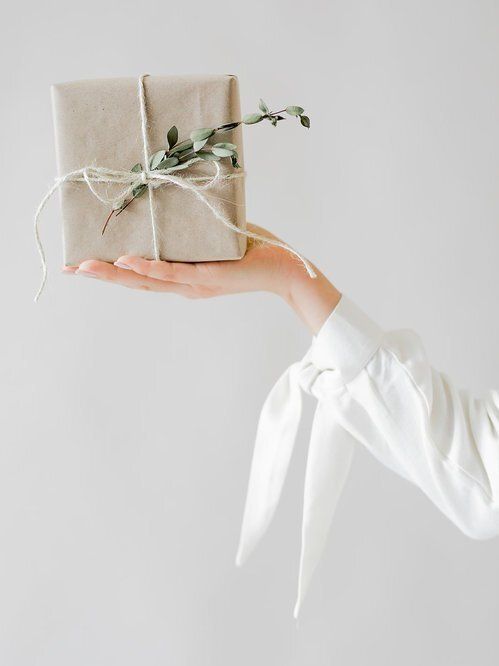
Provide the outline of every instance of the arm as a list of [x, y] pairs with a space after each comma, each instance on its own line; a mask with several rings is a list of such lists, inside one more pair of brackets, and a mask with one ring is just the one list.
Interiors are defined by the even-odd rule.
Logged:
[[[123, 256], [113, 265], [96, 261], [84, 261], [76, 272], [80, 275], [89, 276], [133, 288], [174, 293], [190, 298], [205, 298], [219, 295], [262, 290], [274, 293], [287, 302], [316, 337], [309, 356], [325, 377], [324, 390], [341, 407], [339, 411], [343, 428], [364, 445], [384, 464], [416, 485], [466, 534], [479, 538], [499, 534], [499, 394], [492, 391], [484, 400], [478, 400], [455, 388], [450, 380], [430, 366], [418, 336], [408, 331], [385, 333], [345, 297], [319, 272], [316, 280], [310, 279], [301, 266], [285, 251], [266, 245], [252, 245], [241, 261], [191, 264], [150, 261], [136, 257]], [[327, 373], [331, 369], [342, 376], [341, 386], [327, 387]], [[258, 233], [271, 234], [257, 228]]]

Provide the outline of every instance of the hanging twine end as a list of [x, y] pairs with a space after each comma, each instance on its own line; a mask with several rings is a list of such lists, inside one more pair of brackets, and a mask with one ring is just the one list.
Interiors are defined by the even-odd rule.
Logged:
[[46, 282], [47, 277], [47, 273], [45, 269], [44, 268], [42, 280], [37, 292], [34, 298], [34, 303], [37, 303], [44, 289]]

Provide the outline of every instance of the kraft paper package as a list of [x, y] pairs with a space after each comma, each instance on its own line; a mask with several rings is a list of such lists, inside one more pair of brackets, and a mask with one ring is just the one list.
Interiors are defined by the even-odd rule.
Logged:
[[[89, 166], [128, 171], [137, 163], [143, 163], [143, 141], [141, 131], [141, 117], [137, 78], [116, 78], [55, 84], [52, 89], [57, 161], [59, 176]], [[76, 265], [89, 258], [112, 262], [124, 254], [154, 258], [149, 193], [135, 199], [119, 216], [112, 217], [103, 235], [101, 230], [111, 210], [93, 194], [85, 182], [64, 182], [60, 189], [63, 223], [64, 265]], [[213, 127], [239, 120], [241, 115], [237, 77], [230, 75], [208, 76], [146, 76], [143, 81], [147, 112], [147, 133], [151, 154], [168, 146], [166, 136], [170, 126], [178, 127], [179, 141], [189, 138], [190, 133], [197, 128]], [[204, 203], [190, 191], [169, 183], [153, 190], [153, 198], [157, 245], [161, 259], [190, 262], [239, 259], [245, 254], [246, 237], [223, 225]], [[220, 211], [223, 217], [243, 230], [246, 226], [244, 177], [222, 179], [202, 194]], [[223, 134], [223, 140], [237, 145], [238, 163], [243, 168], [242, 133], [240, 126]], [[213, 176], [214, 162], [195, 163], [189, 168], [188, 177]], [[124, 186], [100, 182], [94, 186], [96, 190], [108, 195]], [[243, 171], [232, 167], [230, 161], [224, 160], [220, 163], [223, 175]], [[185, 170], [178, 177], [187, 175]]]

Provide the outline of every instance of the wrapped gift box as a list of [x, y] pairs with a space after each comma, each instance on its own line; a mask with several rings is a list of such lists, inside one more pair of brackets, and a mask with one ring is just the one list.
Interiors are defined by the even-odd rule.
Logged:
[[[129, 170], [137, 163], [143, 163], [140, 108], [137, 77], [70, 82], [54, 85], [52, 91], [58, 170], [60, 176], [87, 166], [104, 167], [116, 170]], [[93, 258], [111, 262], [126, 254], [154, 258], [148, 195], [138, 197], [117, 217], [113, 217], [103, 236], [101, 231], [110, 209], [95, 197], [84, 182], [66, 182], [60, 189], [63, 221], [64, 261], [66, 265], [75, 265], [86, 259]], [[188, 139], [191, 131], [203, 127], [215, 127], [241, 118], [237, 77], [230, 75], [211, 76], [149, 76], [144, 79], [148, 121], [148, 136], [151, 153], [167, 147], [166, 133], [173, 124], [179, 129], [179, 140]], [[155, 189], [153, 193], [158, 245], [161, 259], [187, 262], [240, 259], [246, 250], [246, 238], [223, 225], [193, 193], [169, 184]], [[244, 178], [226, 179], [204, 193], [228, 220], [240, 228], [245, 229]], [[241, 126], [221, 135], [217, 140], [236, 144], [238, 149], [238, 163], [243, 166]], [[213, 163], [204, 162], [193, 165], [178, 176], [213, 175]], [[231, 166], [230, 159], [219, 163], [224, 174], [239, 171]], [[118, 185], [98, 184], [107, 193]]]

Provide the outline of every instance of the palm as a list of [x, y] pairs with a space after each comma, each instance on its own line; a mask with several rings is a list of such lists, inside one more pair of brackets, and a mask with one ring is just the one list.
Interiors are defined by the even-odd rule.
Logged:
[[[127, 256], [121, 257], [115, 264], [94, 260], [86, 260], [78, 267], [70, 267], [67, 271], [89, 276], [131, 288], [144, 290], [175, 293], [190, 298], [205, 298], [219, 295], [249, 291], [266, 290], [277, 291], [287, 271], [291, 271], [292, 263], [286, 251], [271, 245], [250, 242], [247, 252], [241, 260], [194, 263], [184, 263], [148, 260], [138, 257]], [[261, 228], [249, 224], [250, 230], [263, 236], [274, 239], [273, 235]]]

